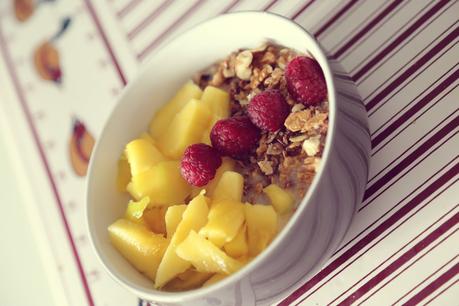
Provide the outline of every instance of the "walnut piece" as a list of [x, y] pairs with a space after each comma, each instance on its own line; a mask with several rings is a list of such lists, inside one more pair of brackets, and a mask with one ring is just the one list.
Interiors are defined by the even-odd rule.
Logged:
[[251, 64], [253, 59], [253, 55], [249, 50], [245, 50], [241, 52], [236, 56], [235, 64], [235, 68], [236, 76], [241, 79], [244, 80], [249, 80], [251, 76], [252, 72], [252, 70], [250, 67]]
[[320, 135], [318, 135], [309, 138], [305, 140], [304, 141], [302, 145], [302, 149], [305, 151], [308, 156], [314, 156], [319, 152], [320, 144]]

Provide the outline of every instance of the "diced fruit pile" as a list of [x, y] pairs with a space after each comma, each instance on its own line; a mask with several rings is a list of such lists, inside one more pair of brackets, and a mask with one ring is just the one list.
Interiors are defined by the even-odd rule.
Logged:
[[[294, 209], [294, 199], [290, 193], [273, 183], [263, 190], [271, 205], [244, 202], [244, 177], [237, 172], [235, 159], [243, 158], [256, 148], [260, 135], [259, 128], [273, 130], [283, 122], [288, 114], [288, 107], [276, 92], [267, 92], [268, 97], [260, 96], [249, 117], [230, 117], [230, 108], [228, 92], [208, 85], [203, 91], [191, 82], [183, 86], [173, 98], [156, 113], [150, 125], [149, 131], [128, 143], [119, 161], [117, 183], [119, 191], [129, 193], [132, 198], [128, 204], [124, 216], [109, 226], [108, 231], [114, 247], [139, 271], [143, 273], [154, 282], [154, 287], [172, 291], [192, 289], [212, 284], [237, 271], [266, 248], [278, 233], [280, 220]], [[276, 110], [282, 118], [269, 115], [269, 108]]]

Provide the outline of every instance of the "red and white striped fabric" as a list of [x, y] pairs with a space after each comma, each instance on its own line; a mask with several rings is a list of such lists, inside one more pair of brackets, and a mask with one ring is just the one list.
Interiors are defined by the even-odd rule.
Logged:
[[[30, 206], [43, 221], [42, 229], [53, 252], [58, 284], [71, 305], [126, 305], [143, 304], [105, 275], [86, 241], [83, 205], [84, 181], [72, 174], [67, 159], [67, 145], [71, 120], [75, 115], [83, 119], [96, 138], [119, 90], [131, 79], [144, 60], [171, 37], [195, 24], [218, 14], [243, 10], [264, 10], [280, 14], [293, 19], [315, 35], [331, 58], [340, 61], [356, 83], [368, 111], [373, 146], [369, 180], [365, 196], [351, 227], [341, 246], [321, 271], [292, 292], [287, 292], [278, 305], [427, 305], [459, 305], [459, 225], [459, 135], [459, 57], [459, 2], [442, 0], [356, 0], [336, 1], [292, 0], [158, 1], [136, 0], [71, 0], [42, 4], [28, 23], [20, 24], [15, 20], [10, 4], [4, 1], [0, 4], [0, 83], [0, 116], [9, 123], [12, 146], [25, 169], [35, 169], [33, 177], [28, 176], [25, 183], [38, 201]], [[68, 33], [58, 43], [63, 63], [64, 83], [59, 87], [44, 82], [35, 75], [28, 59], [39, 42], [50, 34], [62, 18], [71, 15], [73, 22]]]

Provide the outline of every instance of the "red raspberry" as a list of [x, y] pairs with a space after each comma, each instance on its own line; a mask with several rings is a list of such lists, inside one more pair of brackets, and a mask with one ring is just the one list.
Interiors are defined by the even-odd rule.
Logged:
[[296, 100], [307, 106], [322, 102], [327, 98], [327, 89], [324, 76], [320, 66], [314, 59], [303, 56], [299, 56], [290, 61], [287, 66], [285, 72], [285, 76], [287, 84], [287, 88], [291, 96]]
[[188, 146], [184, 153], [181, 163], [181, 173], [183, 178], [190, 184], [199, 187], [206, 185], [211, 180], [214, 178], [216, 171], [220, 166], [222, 162], [220, 155], [215, 149], [208, 145], [201, 143]]
[[281, 93], [277, 90], [267, 90], [260, 93], [253, 97], [247, 109], [249, 117], [254, 124], [263, 130], [274, 132], [282, 127], [286, 118], [290, 112], [290, 108]]
[[236, 159], [240, 159], [244, 157], [257, 147], [257, 144], [260, 137], [260, 131], [251, 122], [249, 118], [244, 116], [245, 117], [232, 117], [227, 119], [223, 119], [216, 122], [211, 131], [210, 136], [212, 146], [218, 150], [222, 154], [227, 155]]

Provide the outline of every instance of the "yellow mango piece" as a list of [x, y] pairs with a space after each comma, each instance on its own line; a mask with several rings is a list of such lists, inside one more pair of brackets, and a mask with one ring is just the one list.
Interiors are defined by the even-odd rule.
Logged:
[[149, 197], [145, 197], [140, 200], [136, 202], [131, 200], [128, 204], [125, 214], [125, 218], [128, 220], [135, 222], [141, 222], [141, 220], [145, 210], [150, 202], [150, 201]]
[[247, 228], [247, 232], [249, 255], [253, 256], [257, 255], [266, 248], [275, 236], [277, 232], [277, 215], [273, 207], [269, 205], [255, 205], [247, 204], [244, 205]]
[[178, 225], [176, 230], [170, 241], [169, 245], [160, 263], [155, 280], [155, 287], [160, 288], [179, 274], [184, 272], [191, 267], [191, 264], [187, 261], [179, 257], [176, 253], [177, 246], [186, 238], [191, 231], [197, 231], [206, 224], [208, 212], [208, 204], [206, 203], [210, 200], [200, 193], [188, 204], [182, 216], [182, 219]]
[[143, 139], [148, 141], [152, 144], [155, 145], [156, 143], [155, 141], [150, 134], [146, 132], [142, 132], [140, 136], [137, 138]]
[[182, 177], [180, 171], [180, 161], [164, 161], [157, 164], [146, 171], [132, 177], [132, 182], [128, 185], [127, 189], [132, 196], [136, 199], [148, 196], [150, 199], [150, 203], [149, 207], [168, 206], [184, 202], [185, 198], [190, 194], [191, 188]]
[[169, 206], [167, 209], [165, 216], [165, 222], [166, 226], [167, 238], [171, 238], [175, 232], [178, 225], [182, 219], [183, 214], [187, 207], [187, 205], [183, 204], [181, 205], [177, 205]]
[[190, 269], [180, 274], [175, 278], [168, 283], [166, 285], [164, 289], [170, 291], [180, 291], [198, 288], [213, 275], [210, 273], [204, 273], [193, 270]]
[[230, 274], [238, 270], [242, 267], [242, 264], [236, 260], [230, 257], [211, 242], [199, 235], [194, 231], [190, 231], [190, 232], [186, 239], [177, 246], [176, 252], [179, 257], [189, 262], [200, 272]]
[[171, 122], [165, 133], [160, 136], [159, 139], [158, 144], [164, 154], [169, 157], [175, 159], [181, 159], [184, 151], [189, 145], [200, 142], [202, 138], [203, 133], [209, 124], [210, 114], [208, 107], [198, 100], [192, 98], [174, 118]]
[[166, 234], [166, 226], [165, 221], [166, 207], [156, 207], [145, 210], [143, 214], [143, 220], [145, 221], [145, 225], [152, 231], [155, 233], [160, 234]]
[[156, 147], [156, 146], [149, 141], [145, 139], [141, 138], [142, 139], [136, 139], [130, 142], [126, 146], [125, 153], [131, 169], [131, 175], [135, 176], [149, 169], [153, 166], [160, 162], [166, 160], [162, 154]]
[[234, 160], [228, 157], [223, 157], [222, 160], [222, 164], [217, 170], [214, 178], [206, 185], [200, 188], [196, 187], [193, 187], [193, 189], [192, 193], [197, 194], [202, 190], [206, 190], [206, 194], [207, 196], [212, 198], [213, 194], [218, 182], [220, 181], [220, 179], [224, 172], [233, 170], [235, 166], [235, 164]]
[[292, 195], [287, 191], [275, 184], [272, 184], [264, 188], [264, 192], [266, 193], [269, 198], [272, 205], [277, 212], [277, 213], [282, 214], [286, 213], [292, 210], [294, 203], [294, 199]]
[[218, 282], [219, 281], [223, 279], [228, 276], [225, 274], [215, 274], [203, 284], [202, 287], [206, 287]]
[[234, 258], [238, 258], [240, 257], [248, 254], [248, 246], [246, 234], [246, 227], [244, 224], [239, 230], [237, 234], [234, 238], [234, 239], [224, 245], [224, 249], [226, 253], [230, 256]]
[[222, 247], [226, 243], [234, 239], [238, 232], [244, 221], [244, 205], [239, 202], [226, 200], [212, 204], [211, 209], [210, 209], [207, 223], [199, 232], [199, 234], [207, 238], [218, 247]]
[[167, 103], [159, 109], [159, 110], [154, 116], [150, 124], [149, 130], [151, 134], [154, 139], [159, 139], [161, 135], [165, 133], [169, 125], [177, 113], [193, 98], [198, 99], [202, 96], [202, 90], [195, 84], [191, 81], [189, 81], [179, 89], [175, 96]]
[[202, 103], [208, 106], [213, 116], [220, 119], [229, 117], [230, 113], [229, 94], [225, 91], [221, 89], [211, 86], [207, 86], [204, 90], [203, 95], [202, 93], [201, 99]]
[[108, 228], [110, 239], [115, 248], [139, 271], [143, 273], [151, 279], [155, 279], [158, 266], [169, 242], [161, 235], [154, 234], [146, 229], [145, 226], [123, 219], [119, 219], [111, 225]]
[[212, 197], [213, 202], [218, 202], [222, 200], [227, 200], [240, 202], [242, 197], [243, 192], [244, 180], [242, 175], [236, 172], [232, 171], [225, 171], [221, 176], [219, 180], [216, 185], [215, 189], [213, 193], [213, 199]]
[[126, 188], [131, 179], [131, 170], [128, 162], [125, 155], [124, 156], [124, 152], [118, 162], [118, 167], [117, 180], [116, 185], [117, 183], [117, 190], [120, 192], [126, 192]]

